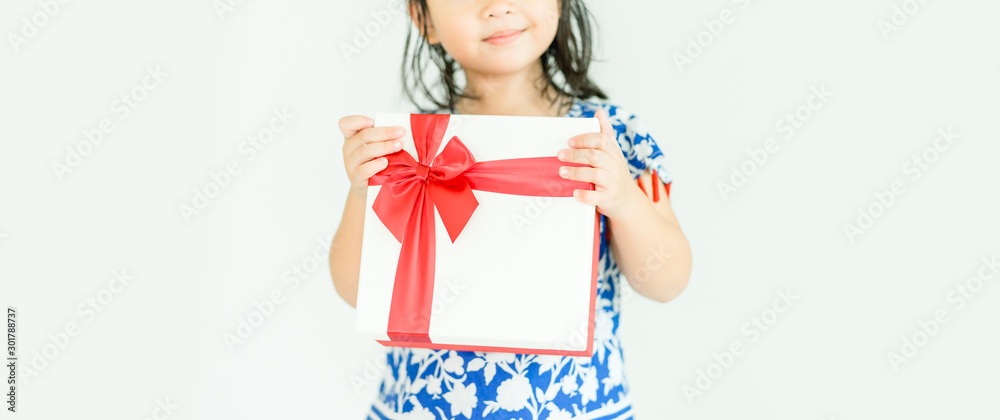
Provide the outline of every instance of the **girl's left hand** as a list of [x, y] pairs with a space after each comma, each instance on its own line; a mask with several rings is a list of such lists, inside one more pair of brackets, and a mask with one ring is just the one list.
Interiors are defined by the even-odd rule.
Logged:
[[581, 202], [596, 206], [598, 211], [608, 217], [612, 217], [629, 208], [637, 200], [645, 197], [631, 176], [626, 159], [616, 139], [616, 133], [609, 121], [605, 110], [599, 110], [595, 115], [600, 122], [601, 133], [588, 133], [572, 137], [567, 141], [571, 149], [563, 149], [558, 152], [557, 158], [561, 161], [586, 164], [591, 167], [561, 166], [559, 174], [564, 178], [595, 184], [595, 190], [574, 190], [574, 197]]

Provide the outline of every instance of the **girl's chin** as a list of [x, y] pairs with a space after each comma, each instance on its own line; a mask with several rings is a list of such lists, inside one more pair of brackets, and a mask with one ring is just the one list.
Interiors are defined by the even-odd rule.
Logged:
[[492, 54], [489, 60], [481, 61], [475, 65], [470, 67], [479, 72], [494, 74], [508, 74], [526, 70], [538, 60], [538, 58], [533, 58], [524, 54]]

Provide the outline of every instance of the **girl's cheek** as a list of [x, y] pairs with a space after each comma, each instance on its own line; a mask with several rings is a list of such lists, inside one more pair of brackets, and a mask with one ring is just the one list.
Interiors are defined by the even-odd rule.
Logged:
[[558, 5], [555, 1], [550, 4], [541, 6], [534, 14], [535, 16], [535, 23], [541, 32], [550, 32], [554, 33], [557, 29], [560, 15]]

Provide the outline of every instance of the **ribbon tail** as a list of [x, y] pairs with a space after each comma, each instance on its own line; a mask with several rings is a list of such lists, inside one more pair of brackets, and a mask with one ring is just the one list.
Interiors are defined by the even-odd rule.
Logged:
[[430, 184], [428, 192], [438, 212], [453, 244], [472, 216], [479, 204], [467, 181], [463, 178], [459, 177], [448, 183], [440, 182]]
[[554, 157], [536, 157], [478, 162], [467, 170], [464, 175], [472, 189], [499, 193], [531, 196], [554, 197], [572, 197], [574, 189], [594, 190], [594, 184], [586, 182], [572, 180], [561, 177], [558, 173], [559, 166], [590, 166], [583, 164], [568, 162], [563, 162]]
[[435, 265], [435, 240], [434, 223], [435, 219], [433, 203], [427, 194], [418, 194], [419, 200], [411, 213], [406, 227], [398, 260], [387, 328], [387, 334], [390, 340], [400, 342], [430, 343], [429, 332], [430, 320], [433, 297]]

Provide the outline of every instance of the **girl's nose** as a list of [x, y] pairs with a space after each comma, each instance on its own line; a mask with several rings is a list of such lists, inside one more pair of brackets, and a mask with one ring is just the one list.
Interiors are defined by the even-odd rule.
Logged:
[[497, 1], [490, 1], [483, 11], [484, 17], [487, 18], [494, 18], [514, 13], [515, 9], [511, 1], [507, 0], [501, 0]]

